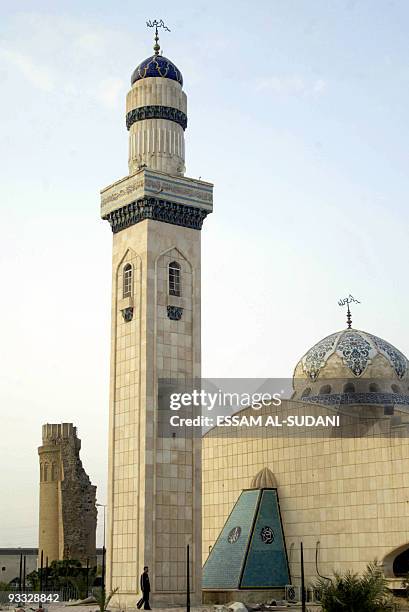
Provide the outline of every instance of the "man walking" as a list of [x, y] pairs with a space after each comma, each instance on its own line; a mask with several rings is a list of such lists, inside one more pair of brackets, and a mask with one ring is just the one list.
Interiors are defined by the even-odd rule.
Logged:
[[148, 575], [149, 570], [148, 566], [144, 566], [143, 572], [140, 577], [140, 585], [142, 593], [142, 598], [138, 601], [137, 606], [138, 609], [140, 609], [144, 603], [144, 610], [151, 610], [149, 602], [150, 584], [149, 577], [149, 573]]

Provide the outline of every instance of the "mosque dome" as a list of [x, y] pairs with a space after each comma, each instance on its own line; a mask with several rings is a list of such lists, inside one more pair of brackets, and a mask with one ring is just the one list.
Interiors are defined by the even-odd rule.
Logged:
[[165, 57], [155, 53], [155, 54], [147, 58], [140, 63], [134, 71], [131, 78], [131, 85], [132, 85], [139, 80], [151, 77], [161, 77], [176, 81], [183, 87], [183, 78], [181, 72], [175, 65], [175, 64]]
[[352, 403], [352, 396], [357, 400], [357, 394], [363, 395], [368, 399], [373, 399], [375, 403], [409, 403], [409, 363], [404, 354], [388, 342], [374, 335], [364, 331], [349, 328], [330, 335], [321, 340], [308, 350], [295, 367], [293, 384], [296, 396], [309, 401], [318, 396], [349, 395]]

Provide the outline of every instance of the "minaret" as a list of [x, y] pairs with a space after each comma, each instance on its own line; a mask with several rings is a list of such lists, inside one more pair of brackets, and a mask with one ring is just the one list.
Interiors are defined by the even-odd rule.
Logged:
[[72, 423], [59, 423], [57, 424], [44, 424], [42, 430], [42, 444], [38, 449], [40, 465], [39, 531], [39, 565], [43, 554], [43, 563], [59, 560], [74, 559], [86, 564], [87, 560], [92, 564], [96, 562], [96, 523], [97, 519], [96, 498], [96, 488], [91, 482], [83, 467], [80, 457], [81, 442], [77, 435], [77, 430]]
[[181, 73], [173, 63], [161, 55], [156, 31], [154, 54], [142, 62], [133, 73], [126, 108], [126, 124], [129, 131], [129, 175], [101, 191], [101, 217], [109, 221], [113, 234], [112, 279], [112, 319], [109, 442], [107, 571], [107, 588], [119, 587], [120, 601], [134, 604], [143, 565], [149, 565], [152, 604], [181, 604], [185, 602], [186, 574], [186, 545], [190, 544], [192, 565], [190, 582], [192, 604], [201, 602], [201, 439], [161, 438], [157, 433], [158, 379], [199, 378], [201, 373], [200, 309], [201, 305], [201, 231], [203, 220], [212, 210], [213, 184], [184, 176], [184, 132], [187, 126], [186, 101]]

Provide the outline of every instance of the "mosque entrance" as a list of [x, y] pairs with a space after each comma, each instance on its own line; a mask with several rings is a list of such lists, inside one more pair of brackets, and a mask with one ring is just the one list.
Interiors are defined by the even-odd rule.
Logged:
[[407, 576], [409, 572], [409, 547], [397, 556], [395, 558], [393, 562], [393, 572], [396, 577], [400, 577]]
[[383, 563], [385, 576], [391, 578], [398, 578], [406, 576], [409, 574], [409, 544], [405, 544], [388, 554], [384, 559]]

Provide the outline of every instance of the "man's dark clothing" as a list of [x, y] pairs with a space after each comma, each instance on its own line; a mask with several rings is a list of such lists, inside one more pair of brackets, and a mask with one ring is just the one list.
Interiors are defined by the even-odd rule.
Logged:
[[142, 572], [140, 579], [140, 585], [142, 593], [142, 598], [138, 601], [137, 606], [139, 610], [142, 606], [144, 603], [144, 610], [151, 610], [149, 602], [150, 585], [149, 576], [147, 572]]

